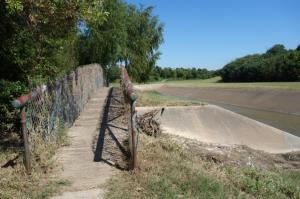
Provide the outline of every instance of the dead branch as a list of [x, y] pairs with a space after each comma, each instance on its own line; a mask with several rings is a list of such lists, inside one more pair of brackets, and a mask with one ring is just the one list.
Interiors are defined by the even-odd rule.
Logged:
[[160, 122], [157, 116], [161, 111], [160, 109], [156, 109], [151, 111], [150, 111], [140, 116], [138, 120], [138, 124], [141, 131], [146, 134], [150, 136], [152, 136], [156, 137], [160, 135], [162, 131], [160, 127]]

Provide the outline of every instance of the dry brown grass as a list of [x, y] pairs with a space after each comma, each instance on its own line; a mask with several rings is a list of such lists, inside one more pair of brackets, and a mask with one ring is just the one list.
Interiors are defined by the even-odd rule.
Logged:
[[183, 147], [175, 140], [166, 135], [163, 135], [157, 139], [143, 135], [140, 137], [139, 150], [139, 169], [133, 172], [122, 171], [112, 178], [107, 186], [108, 191], [107, 198], [190, 198], [284, 198], [300, 198], [300, 173], [296, 170], [292, 171], [288, 170], [264, 170], [253, 167], [249, 167], [230, 165], [225, 165], [204, 159], [196, 153]]
[[34, 143], [34, 147], [32, 147], [32, 170], [31, 175], [27, 175], [23, 162], [23, 149], [22, 145], [5, 147], [0, 147], [0, 161], [1, 165], [0, 174], [0, 198], [3, 199], [19, 198], [17, 199], [30, 198], [47, 198], [57, 192], [58, 192], [61, 187], [69, 184], [69, 182], [60, 179], [54, 180], [48, 179], [52, 169], [56, 167], [56, 162], [53, 158], [53, 156], [59, 147], [68, 143], [68, 139], [64, 131], [61, 131], [58, 137], [49, 139], [47, 143], [44, 142], [41, 136], [37, 135], [32, 136], [32, 143]]

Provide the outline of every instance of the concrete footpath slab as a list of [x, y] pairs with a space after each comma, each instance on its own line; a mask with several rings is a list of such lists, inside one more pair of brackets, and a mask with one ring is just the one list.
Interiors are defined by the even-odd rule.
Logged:
[[103, 198], [104, 191], [101, 187], [111, 176], [113, 174], [114, 168], [103, 162], [95, 162], [94, 159], [95, 155], [93, 149], [95, 138], [99, 133], [99, 127], [101, 123], [101, 116], [109, 90], [109, 88], [100, 88], [85, 106], [84, 110], [74, 124], [68, 131], [71, 142], [70, 146], [64, 147], [60, 150], [57, 157], [63, 168], [56, 174], [59, 178], [68, 180], [72, 183], [71, 186], [65, 188], [63, 194], [60, 196], [53, 197], [53, 199], [84, 199]]
[[[164, 132], [198, 140], [203, 142], [227, 145], [246, 145], [252, 148], [272, 153], [281, 153], [295, 151], [300, 151], [300, 138], [262, 123], [238, 114], [214, 105], [204, 105], [206, 106], [172, 107], [166, 107], [161, 120]], [[155, 107], [139, 107], [137, 108], [139, 115], [156, 108]]]

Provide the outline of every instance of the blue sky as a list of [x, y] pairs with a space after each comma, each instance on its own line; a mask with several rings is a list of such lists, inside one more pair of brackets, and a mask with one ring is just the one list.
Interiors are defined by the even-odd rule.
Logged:
[[127, 2], [136, 4], [151, 5], [155, 6], [154, 14], [158, 16], [165, 26], [164, 37], [165, 42], [160, 49], [162, 53], [161, 59], [157, 62], [159, 66], [168, 67], [166, 66], [175, 67], [181, 66], [190, 67], [206, 67], [212, 69], [220, 68], [230, 61], [247, 54], [262, 53], [275, 44], [279, 43], [284, 45], [288, 48], [296, 48], [300, 43], [300, 0], [198, 0], [127, 0]]

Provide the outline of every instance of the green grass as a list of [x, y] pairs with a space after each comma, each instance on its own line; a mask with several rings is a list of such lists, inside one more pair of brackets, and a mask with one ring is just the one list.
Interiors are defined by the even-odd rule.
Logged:
[[222, 77], [214, 77], [214, 78], [203, 80], [184, 80], [168, 81], [164, 84], [171, 86], [192, 87], [206, 87], [227, 88], [244, 88], [255, 89], [259, 88], [268, 89], [283, 89], [296, 90], [300, 90], [300, 82], [269, 82], [239, 83], [226, 83], [220, 82], [221, 78]]
[[224, 166], [220, 164], [201, 159], [197, 154], [180, 146], [176, 141], [165, 136], [160, 137], [157, 139], [142, 135], [140, 139], [139, 150], [139, 165], [140, 169], [133, 172], [121, 171], [111, 179], [107, 185], [107, 198], [117, 199], [118, 198], [139, 198], [143, 199], [162, 198], [256, 198], [284, 199], [285, 198], [300, 198], [299, 178], [300, 176], [300, 171], [274, 170], [263, 170], [251, 167]]
[[185, 106], [200, 105], [204, 105], [204, 103], [197, 101], [185, 100], [181, 100], [177, 98], [169, 96], [163, 95], [155, 91], [144, 91], [142, 92], [138, 92], [138, 95], [137, 106]]

